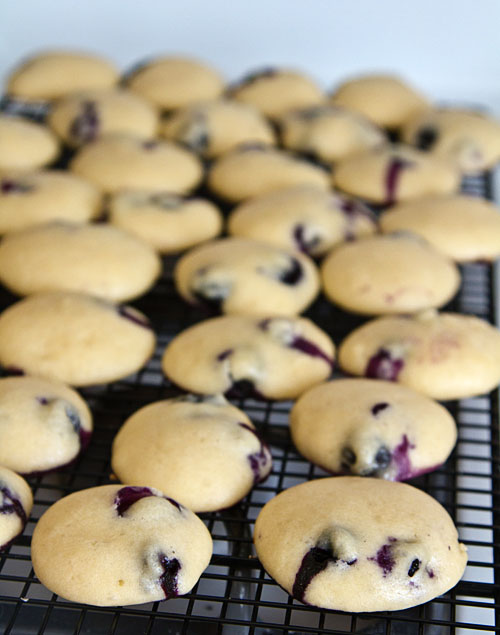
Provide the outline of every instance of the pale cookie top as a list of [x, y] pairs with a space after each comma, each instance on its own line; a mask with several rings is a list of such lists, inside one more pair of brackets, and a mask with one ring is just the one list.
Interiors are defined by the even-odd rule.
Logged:
[[346, 81], [339, 86], [331, 98], [332, 103], [360, 113], [378, 125], [385, 128], [394, 129], [401, 127], [411, 116], [429, 107], [429, 102], [412, 87], [396, 76], [386, 75], [367, 75]]
[[64, 466], [69, 463], [88, 445], [92, 431], [92, 415], [84, 400], [73, 390], [63, 384], [38, 378], [24, 376], [0, 379], [0, 464], [23, 474], [38, 473]]
[[312, 388], [301, 396], [290, 413], [290, 428], [293, 441], [299, 451], [308, 459], [334, 474], [349, 473], [361, 476], [373, 476], [390, 480], [405, 480], [433, 470], [445, 462], [456, 443], [457, 433], [455, 422], [447, 410], [436, 402], [404, 386], [379, 380], [359, 379], [338, 379]]
[[333, 302], [350, 311], [365, 314], [410, 313], [444, 305], [455, 295], [460, 283], [460, 276], [457, 266], [447, 257], [423, 240], [413, 235], [397, 234], [371, 236], [337, 246], [324, 261], [321, 268], [323, 287], [326, 295]]
[[163, 57], [143, 63], [134, 69], [125, 78], [127, 86], [130, 90], [140, 95], [162, 109], [170, 110], [184, 107], [189, 104], [208, 99], [215, 99], [222, 93], [224, 85], [223, 80], [219, 73], [205, 64], [193, 59], [174, 57]]
[[110, 62], [100, 57], [82, 53], [61, 51], [42, 53], [27, 60], [9, 77], [7, 84], [7, 93], [14, 97], [29, 101], [46, 100], [52, 100], [77, 91], [105, 89], [111, 87], [118, 82], [118, 71]]
[[174, 113], [165, 120], [161, 128], [161, 134], [166, 138], [183, 144], [203, 157], [214, 158], [244, 143], [254, 143], [275, 144], [275, 137], [272, 127], [260, 113], [251, 106], [244, 104], [223, 99], [196, 103]]
[[59, 153], [59, 145], [57, 139], [47, 127], [19, 117], [0, 115], [0, 172], [12, 170], [30, 170], [40, 168], [54, 161]]
[[177, 335], [167, 347], [162, 360], [162, 368], [167, 377], [187, 390], [203, 394], [229, 393], [235, 396], [247, 396], [252, 395], [262, 398], [283, 400], [296, 398], [307, 389], [329, 377], [332, 367], [335, 349], [330, 337], [306, 318], [258, 318], [246, 316], [223, 316], [200, 322]]
[[202, 166], [196, 155], [172, 142], [153, 140], [144, 140], [134, 136], [118, 135], [111, 135], [92, 142], [82, 147], [71, 162], [71, 170], [79, 176], [86, 178], [108, 193], [113, 193], [125, 189], [146, 189], [167, 190], [181, 194], [189, 191], [198, 185], [203, 175]]
[[458, 190], [460, 185], [460, 172], [449, 159], [432, 156], [422, 151], [403, 145], [385, 146], [351, 156], [338, 163], [333, 174], [334, 185], [347, 193], [377, 204], [388, 205], [432, 194], [450, 194]]
[[6, 467], [0, 466], [0, 552], [16, 537], [22, 532], [25, 526], [33, 505], [33, 498], [30, 487], [24, 479], [20, 476]]
[[37, 577], [51, 591], [68, 600], [99, 606], [119, 606], [151, 602], [186, 594], [191, 590], [208, 564], [212, 554], [212, 539], [203, 522], [192, 512], [154, 488], [108, 485], [79, 491], [60, 499], [45, 512], [36, 525], [32, 540], [32, 561]]
[[485, 393], [495, 388], [500, 383], [500, 331], [482, 319], [472, 316], [437, 312], [430, 310], [412, 317], [383, 317], [369, 322], [353, 331], [342, 343], [339, 350], [339, 365], [350, 374], [397, 381], [436, 399], [445, 400], [465, 398]]
[[91, 385], [105, 383], [124, 377], [140, 369], [154, 352], [155, 336], [145, 316], [131, 307], [117, 306], [87, 295], [72, 293], [55, 292], [30, 296], [10, 306], [0, 314], [0, 363], [5, 367], [12, 367], [30, 374], [64, 382], [76, 386]]
[[184, 397], [156, 402], [142, 408], [129, 417], [114, 439], [112, 454], [112, 469], [121, 481], [135, 485], [142, 484], [158, 488], [195, 512], [215, 511], [230, 507], [246, 496], [253, 486], [266, 478], [272, 467], [271, 455], [268, 448], [260, 439], [253, 424], [243, 412], [231, 405], [221, 396], [204, 398], [190, 395]]
[[457, 584], [464, 572], [467, 560], [466, 546], [458, 542], [457, 530], [445, 509], [431, 496], [407, 484], [366, 478], [346, 476], [309, 481], [284, 491], [266, 504], [260, 513], [255, 524], [254, 539], [258, 556], [267, 572], [286, 590], [297, 599], [314, 606], [352, 612], [365, 612], [399, 610], [424, 603], [440, 595]]
[[319, 275], [314, 262], [305, 255], [289, 250], [285, 250], [266, 243], [239, 238], [223, 238], [197, 247], [186, 254], [178, 261], [174, 273], [174, 278], [177, 290], [186, 300], [204, 305], [226, 313], [254, 315], [270, 314], [279, 315], [293, 315], [301, 312], [312, 302], [319, 292]]
[[235, 236], [268, 242], [282, 248], [295, 249], [316, 257], [322, 255], [338, 243], [376, 232], [377, 218], [366, 205], [337, 193], [312, 185], [296, 185], [254, 197], [238, 205], [232, 212], [228, 220], [228, 232]]

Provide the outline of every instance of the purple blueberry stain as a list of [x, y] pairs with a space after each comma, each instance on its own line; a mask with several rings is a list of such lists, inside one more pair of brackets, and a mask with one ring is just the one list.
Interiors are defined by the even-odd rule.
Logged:
[[304, 253], [309, 254], [313, 253], [318, 247], [321, 241], [320, 237], [316, 235], [307, 236], [306, 226], [303, 224], [298, 224], [294, 226], [292, 233], [293, 239], [295, 244], [300, 251]]
[[292, 257], [290, 260], [290, 263], [288, 267], [280, 273], [279, 278], [280, 282], [288, 285], [293, 286], [297, 284], [302, 280], [303, 276], [303, 269], [301, 264], [297, 259]]
[[247, 457], [251, 467], [254, 477], [254, 485], [264, 480], [268, 474], [268, 469], [271, 459], [269, 448], [260, 438], [256, 431], [251, 427], [244, 423], [238, 423], [241, 427], [247, 430], [257, 438], [260, 446], [259, 451], [251, 454]]
[[91, 101], [84, 101], [81, 105], [81, 112], [72, 122], [69, 133], [71, 137], [79, 143], [87, 143], [96, 139], [99, 131], [99, 118], [96, 103]]
[[325, 353], [315, 344], [309, 340], [300, 336], [296, 336], [292, 341], [289, 346], [292, 348], [312, 357], [323, 359], [333, 370], [334, 364], [334, 360]]
[[387, 408], [391, 406], [386, 402], [382, 402], [375, 404], [371, 409], [371, 414], [376, 417], [379, 413], [387, 409]]
[[293, 597], [303, 602], [307, 588], [314, 577], [325, 569], [330, 562], [336, 562], [337, 560], [331, 549], [314, 546], [304, 556], [294, 581], [292, 592]]
[[427, 567], [426, 568], [425, 570], [427, 574], [431, 579], [435, 577], [435, 574], [433, 570]]
[[137, 325], [147, 329], [151, 331], [151, 326], [149, 320], [144, 316], [134, 311], [129, 307], [124, 305], [118, 306], [118, 314], [122, 317], [132, 322]]
[[402, 358], [394, 356], [387, 348], [380, 348], [369, 360], [365, 372], [366, 377], [371, 378], [382, 379], [390, 381], [397, 381], [399, 374], [404, 366], [404, 362]]
[[157, 495], [148, 487], [128, 486], [120, 489], [116, 494], [114, 501], [114, 505], [119, 516], [123, 516], [132, 505], [143, 498]]
[[421, 564], [421, 561], [417, 558], [415, 558], [412, 562], [410, 566], [408, 571], [408, 575], [409, 577], [413, 577], [420, 568]]
[[[374, 213], [364, 204], [362, 202], [349, 199], [342, 199], [340, 203], [340, 209], [344, 215], [347, 222], [347, 228], [345, 232], [345, 240], [352, 240], [356, 239], [355, 226], [356, 221], [360, 218], [365, 218], [371, 222], [375, 228], [377, 224], [377, 219]], [[335, 209], [339, 209], [339, 202], [336, 196], [333, 200]]]
[[217, 361], [224, 361], [224, 360], [229, 358], [234, 351], [234, 349], [226, 349], [217, 355]]
[[265, 400], [265, 396], [256, 389], [253, 381], [245, 378], [236, 380], [232, 379], [231, 387], [223, 394], [228, 397], [234, 399], [240, 399], [255, 398]]
[[392, 454], [392, 458], [397, 468], [397, 473], [394, 480], [404, 480], [414, 476], [409, 455], [409, 451], [415, 447], [415, 445], [411, 444], [407, 436], [403, 435], [401, 442], [395, 447]]
[[388, 543], [384, 544], [377, 552], [376, 557], [369, 557], [368, 560], [376, 562], [377, 564], [382, 570], [384, 577], [391, 573], [396, 563], [396, 561], [393, 552], [393, 546], [397, 541], [397, 539], [393, 537], [388, 537]]
[[2, 194], [23, 194], [34, 190], [34, 186], [29, 184], [14, 180], [10, 179], [2, 179], [0, 182], [0, 190]]
[[385, 204], [390, 205], [394, 204], [396, 201], [396, 196], [400, 178], [403, 171], [408, 168], [414, 165], [412, 162], [400, 157], [392, 157], [389, 161], [385, 177], [385, 183], [386, 199]]
[[159, 581], [160, 585], [163, 590], [166, 600], [178, 596], [178, 575], [179, 571], [182, 567], [178, 559], [176, 558], [169, 558], [164, 554], [160, 553], [159, 556], [159, 562], [164, 572], [160, 576]]
[[0, 491], [2, 502], [0, 506], [0, 514], [10, 515], [11, 514], [16, 514], [21, 521], [23, 526], [23, 528], [27, 521], [26, 513], [20, 499], [16, 497], [8, 487], [0, 483]]
[[415, 146], [419, 149], [424, 151], [428, 151], [432, 149], [438, 138], [439, 134], [436, 128], [428, 125], [418, 129], [415, 138]]

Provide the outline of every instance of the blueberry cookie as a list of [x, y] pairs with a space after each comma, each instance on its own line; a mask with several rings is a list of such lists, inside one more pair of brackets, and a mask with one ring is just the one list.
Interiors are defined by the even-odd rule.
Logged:
[[325, 101], [325, 96], [316, 83], [302, 73], [291, 70], [272, 68], [265, 68], [250, 73], [230, 87], [228, 91], [229, 96], [238, 101], [255, 107], [264, 115], [271, 119], [278, 119], [291, 110], [302, 109], [317, 105]]
[[8, 95], [27, 101], [36, 101], [53, 100], [77, 91], [106, 89], [116, 84], [118, 80], [118, 71], [108, 60], [91, 55], [73, 52], [46, 52], [29, 59], [23, 64], [8, 78], [7, 87]]
[[353, 331], [342, 343], [339, 350], [339, 364], [349, 374], [399, 382], [422, 393], [439, 400], [460, 399], [482, 394], [492, 390], [500, 383], [500, 331], [480, 318], [471, 316], [447, 313], [439, 314], [432, 309], [412, 317], [403, 316], [382, 317], [371, 321]]
[[319, 292], [319, 276], [315, 265], [307, 256], [290, 250], [284, 250], [262, 242], [237, 238], [226, 238], [202, 245], [189, 252], [180, 259], [175, 269], [174, 276], [177, 291], [188, 301], [198, 303], [225, 313], [256, 315], [268, 314], [277, 315], [293, 315], [302, 312], [312, 302]]
[[164, 121], [161, 132], [164, 137], [185, 144], [188, 148], [206, 158], [214, 158], [244, 143], [253, 143], [274, 144], [275, 136], [271, 126], [258, 111], [250, 106], [227, 100], [214, 100], [191, 105], [174, 113]]
[[449, 412], [443, 406], [408, 388], [394, 383], [367, 379], [339, 379], [315, 387], [303, 394], [293, 408], [290, 415], [290, 428], [293, 441], [298, 450], [309, 460], [334, 474], [349, 473], [361, 476], [373, 476], [389, 480], [406, 480], [434, 470], [445, 462], [456, 443], [457, 433], [455, 422]]
[[197, 186], [203, 175], [202, 166], [196, 155], [172, 142], [153, 140], [144, 140], [137, 137], [121, 135], [113, 135], [96, 140], [82, 147], [71, 162], [71, 170], [76, 174], [89, 180], [107, 193], [113, 193], [125, 189], [147, 189], [166, 190], [181, 194], [189, 191]]
[[100, 606], [119, 606], [151, 602], [184, 595], [192, 589], [209, 563], [212, 553], [212, 539], [203, 522], [192, 512], [154, 488], [113, 485], [108, 485], [75, 492], [57, 501], [40, 518], [33, 533], [31, 555], [36, 576], [49, 590], [70, 601]]
[[19, 230], [56, 220], [84, 223], [96, 217], [100, 211], [102, 196], [95, 186], [81, 178], [66, 172], [48, 170], [23, 174], [7, 174], [0, 176], [0, 234]]
[[10, 306], [0, 314], [0, 364], [17, 371], [78, 386], [106, 383], [126, 376], [139, 370], [148, 360], [154, 351], [155, 337], [145, 316], [131, 307], [114, 305], [90, 296], [72, 293], [55, 292], [30, 296]]
[[25, 526], [33, 505], [33, 499], [31, 491], [27, 483], [23, 478], [6, 467], [0, 466], [0, 552], [8, 546], [14, 538], [21, 534]]
[[49, 112], [48, 123], [52, 130], [70, 147], [77, 147], [109, 134], [128, 134], [145, 139], [150, 139], [155, 136], [158, 126], [158, 114], [155, 108], [138, 96], [124, 90], [115, 89], [103, 91], [88, 91], [70, 95], [56, 102]]
[[165, 350], [162, 361], [163, 371], [169, 379], [187, 390], [202, 394], [212, 394], [225, 393], [235, 397], [253, 396], [262, 399], [274, 399], [279, 400], [294, 399], [307, 389], [329, 377], [333, 366], [335, 347], [327, 334], [306, 318], [257, 318], [246, 316], [223, 316], [204, 321], [189, 328], [177, 335]]
[[196, 60], [177, 57], [164, 57], [141, 64], [130, 72], [125, 79], [128, 88], [160, 108], [166, 110], [174, 110], [202, 100], [215, 99], [221, 95], [224, 85], [223, 80], [217, 71]]
[[9, 377], [0, 380], [0, 464], [22, 474], [41, 473], [68, 465], [88, 444], [92, 433], [92, 417], [89, 409], [81, 397], [73, 390], [62, 384], [32, 377]]
[[400, 231], [411, 232], [422, 237], [444, 254], [458, 262], [491, 261], [500, 257], [500, 209], [489, 201], [474, 196], [457, 195], [453, 196], [430, 196], [400, 204], [389, 209], [380, 216], [380, 225], [383, 232], [396, 232]]
[[447, 158], [455, 162], [463, 173], [476, 173], [493, 167], [500, 159], [500, 122], [480, 112], [454, 109], [437, 109], [426, 111], [415, 116], [404, 125], [402, 132], [402, 140], [422, 150], [430, 152], [432, 155]]
[[467, 560], [467, 548], [458, 541], [457, 530], [445, 509], [431, 496], [407, 484], [352, 476], [345, 476], [310, 481], [285, 490], [266, 504], [256, 520], [254, 538], [257, 554], [268, 574], [296, 599], [313, 606], [351, 612], [393, 611], [419, 605], [442, 594], [457, 584], [464, 572]]
[[142, 241], [119, 229], [105, 224], [84, 225], [59, 221], [31, 228], [8, 235], [0, 244], [0, 281], [17, 295], [26, 295], [48, 291], [73, 291], [87, 293], [115, 302], [130, 300], [143, 294], [150, 288], [161, 273], [161, 260], [154, 250]]
[[413, 88], [397, 77], [389, 75], [368, 75], [346, 81], [337, 88], [331, 99], [332, 103], [360, 113], [379, 126], [390, 129], [400, 128], [405, 122], [417, 113], [429, 107], [429, 102]]
[[325, 189], [329, 188], [329, 179], [325, 170], [306, 161], [295, 157], [287, 152], [272, 147], [248, 145], [239, 147], [216, 160], [208, 174], [208, 186], [216, 195], [228, 201], [236, 203], [255, 196], [293, 185], [313, 185]]
[[374, 233], [377, 227], [376, 217], [370, 209], [362, 203], [316, 186], [308, 185], [297, 185], [255, 197], [238, 205], [232, 212], [228, 221], [228, 232], [235, 236], [268, 242], [282, 248], [298, 250], [315, 257], [323, 255], [338, 243]]
[[331, 105], [321, 105], [291, 112], [280, 121], [281, 139], [285, 148], [305, 154], [326, 164], [333, 164], [349, 155], [379, 146], [387, 142], [387, 138], [384, 132], [367, 119], [355, 112]]
[[17, 117], [0, 115], [0, 172], [12, 170], [31, 170], [39, 168], [52, 162], [59, 153], [59, 145], [56, 138], [49, 129], [40, 124]]
[[188, 396], [152, 403], [136, 412], [127, 420], [114, 439], [112, 454], [112, 469], [121, 481], [134, 485], [146, 485], [158, 488], [195, 512], [214, 511], [230, 507], [246, 496], [253, 486], [266, 478], [272, 468], [272, 459], [268, 448], [259, 438], [252, 423], [242, 411], [229, 404], [223, 397], [200, 397]]
[[447, 257], [423, 240], [411, 234], [391, 234], [384, 236], [372, 236], [356, 241], [337, 246], [324, 261], [321, 270], [323, 286], [326, 295], [331, 301], [352, 312], [371, 315], [395, 313], [409, 313], [442, 306], [454, 296], [460, 284], [460, 276], [457, 266]]
[[425, 152], [401, 145], [394, 145], [374, 149], [345, 159], [337, 164], [333, 176], [335, 186], [349, 194], [380, 205], [388, 205], [433, 194], [450, 194], [456, 192], [460, 185], [460, 173], [453, 163], [445, 158], [432, 156]]
[[148, 243], [156, 250], [163, 254], [175, 253], [216, 237], [222, 230], [223, 221], [220, 211], [211, 201], [195, 197], [183, 197], [169, 192], [136, 190], [121, 192], [112, 196], [108, 204], [109, 219], [112, 224], [134, 235]]

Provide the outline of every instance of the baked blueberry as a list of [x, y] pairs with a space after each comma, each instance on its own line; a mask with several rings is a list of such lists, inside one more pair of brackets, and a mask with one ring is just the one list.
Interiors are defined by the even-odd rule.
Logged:
[[72, 122], [69, 132], [71, 138], [79, 145], [83, 143], [87, 143], [96, 139], [99, 133], [99, 116], [95, 102], [89, 101], [84, 101], [81, 105], [81, 112]]
[[24, 479], [20, 476], [6, 467], [0, 466], [0, 552], [8, 546], [14, 538], [22, 532], [25, 526], [33, 504], [33, 499], [30, 488]]

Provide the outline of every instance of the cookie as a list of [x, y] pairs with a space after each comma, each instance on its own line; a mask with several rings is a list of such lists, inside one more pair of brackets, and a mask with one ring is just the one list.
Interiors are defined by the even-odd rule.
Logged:
[[402, 130], [402, 140], [422, 150], [429, 152], [433, 155], [447, 158], [455, 162], [463, 173], [474, 173], [492, 168], [500, 159], [500, 122], [482, 113], [468, 110], [450, 109], [430, 109], [411, 118], [404, 126]]
[[291, 112], [280, 120], [281, 139], [284, 147], [290, 150], [305, 154], [326, 164], [332, 164], [352, 154], [379, 146], [387, 142], [387, 138], [384, 132], [367, 119], [355, 112], [331, 105], [321, 105]]
[[100, 211], [102, 195], [95, 186], [81, 178], [67, 172], [51, 170], [21, 174], [13, 173], [0, 176], [0, 234], [16, 231], [55, 220], [84, 223], [96, 217]]
[[239, 147], [216, 160], [208, 174], [208, 186], [216, 195], [228, 201], [235, 203], [251, 197], [294, 185], [313, 185], [325, 189], [329, 188], [329, 179], [325, 170], [306, 161], [295, 157], [285, 151], [267, 146], [259, 146], [249, 145]]
[[113, 441], [111, 467], [121, 481], [135, 485], [141, 484], [158, 488], [195, 512], [215, 511], [230, 507], [246, 496], [253, 486], [266, 478], [272, 468], [272, 459], [268, 448], [260, 439], [252, 423], [244, 413], [230, 404], [221, 396], [203, 398], [190, 395], [149, 404], [129, 417]]
[[162, 57], [142, 64], [131, 71], [125, 78], [126, 84], [130, 90], [136, 93], [164, 110], [174, 110], [202, 100], [215, 99], [221, 95], [224, 85], [223, 80], [219, 73], [210, 67], [196, 60], [178, 57]]
[[27, 101], [37, 101], [52, 100], [78, 91], [108, 89], [118, 82], [118, 71], [108, 60], [92, 55], [73, 52], [57, 52], [53, 51], [40, 54], [29, 59], [10, 75], [7, 82], [7, 94]]
[[428, 398], [404, 386], [385, 381], [365, 379], [338, 379], [312, 388], [300, 397], [290, 412], [290, 429], [293, 441], [299, 452], [309, 460], [334, 474], [349, 473], [360, 476], [373, 476], [389, 480], [406, 480], [434, 470], [445, 462], [454, 447], [457, 437], [456, 425], [451, 415], [444, 407]]
[[460, 274], [456, 265], [447, 257], [423, 240], [413, 235], [397, 234], [390, 234], [385, 236], [371, 236], [352, 242], [337, 246], [324, 261], [321, 269], [322, 281], [325, 294], [334, 303], [349, 311], [370, 315], [397, 313], [411, 313], [430, 308], [441, 307], [455, 295], [460, 284]]
[[319, 292], [319, 275], [313, 262], [306, 256], [290, 250], [284, 250], [265, 243], [239, 238], [224, 238], [195, 248], [181, 258], [175, 267], [174, 278], [177, 290], [187, 301], [200, 304], [225, 313], [253, 315], [292, 315], [300, 313], [310, 305]]
[[411, 232], [422, 237], [440, 251], [457, 262], [490, 261], [500, 258], [500, 209], [489, 201], [474, 196], [457, 195], [453, 196], [431, 196], [400, 204], [385, 211], [380, 217], [380, 226], [383, 232], [391, 232], [400, 231]]
[[313, 80], [301, 73], [293, 70], [272, 68], [265, 68], [250, 73], [228, 88], [228, 93], [231, 98], [243, 103], [253, 106], [268, 118], [276, 120], [292, 110], [302, 109], [317, 105], [326, 101], [323, 93]]
[[500, 331], [482, 319], [472, 316], [437, 312], [430, 310], [412, 317], [404, 316], [383, 317], [371, 321], [356, 329], [342, 341], [339, 351], [339, 363], [343, 370], [352, 375], [396, 381], [436, 399], [443, 400], [460, 399], [482, 394], [493, 390], [500, 382]]
[[99, 91], [88, 91], [70, 95], [59, 100], [51, 107], [48, 117], [48, 124], [55, 133], [69, 146], [75, 148], [109, 134], [129, 134], [144, 139], [150, 139], [155, 136], [158, 126], [158, 114], [155, 108], [138, 96], [124, 90], [115, 89]]
[[368, 75], [349, 80], [339, 85], [331, 98], [331, 103], [359, 113], [379, 126], [390, 129], [400, 128], [405, 122], [417, 113], [429, 107], [429, 103], [425, 97], [419, 93], [411, 86], [398, 77], [389, 75]]
[[113, 135], [96, 140], [82, 147], [71, 162], [71, 170], [76, 174], [89, 180], [107, 193], [113, 193], [126, 189], [145, 189], [166, 190], [181, 194], [189, 191], [198, 185], [203, 175], [201, 163], [193, 153], [171, 142], [155, 140], [143, 140], [136, 137], [121, 135]]
[[10, 306], [0, 314], [0, 364], [24, 373], [79, 386], [105, 383], [119, 379], [137, 371], [146, 363], [154, 351], [155, 337], [145, 316], [131, 307], [117, 306], [87, 295], [73, 293], [55, 292], [30, 296]]
[[6, 467], [0, 466], [0, 552], [7, 547], [17, 536], [21, 534], [25, 526], [33, 505], [33, 497], [29, 486], [23, 478]]
[[17, 117], [12, 116], [0, 115], [0, 172], [12, 170], [31, 170], [39, 168], [53, 162], [59, 153], [59, 145], [55, 137], [48, 128], [40, 124]]
[[306, 318], [259, 318], [247, 316], [223, 316], [201, 322], [183, 331], [170, 342], [165, 351], [162, 360], [162, 370], [170, 380], [187, 390], [202, 394], [212, 394], [225, 393], [235, 397], [253, 396], [262, 399], [273, 399], [280, 400], [293, 399], [312, 386], [328, 378], [332, 369], [335, 349], [330, 337]]
[[73, 461], [80, 452], [88, 446], [92, 432], [92, 415], [84, 400], [73, 390], [62, 384], [37, 378], [24, 376], [0, 379], [0, 464], [22, 474], [41, 473], [62, 467]]
[[379, 205], [388, 205], [433, 194], [450, 194], [456, 192], [460, 185], [460, 173], [453, 163], [444, 158], [432, 156], [425, 152], [401, 145], [386, 146], [348, 157], [336, 165], [333, 177], [334, 185], [349, 194]]
[[183, 144], [193, 151], [207, 158], [215, 158], [243, 143], [262, 143], [271, 145], [275, 143], [275, 137], [272, 127], [257, 110], [248, 105], [221, 99], [194, 104], [176, 112], [166, 119], [162, 125], [161, 134], [166, 138]]
[[313, 606], [351, 612], [363, 612], [399, 610], [424, 603], [442, 594], [457, 584], [464, 572], [467, 560], [467, 548], [458, 541], [458, 533], [448, 513], [436, 500], [424, 492], [407, 484], [352, 476], [345, 476], [309, 481], [283, 491], [264, 506], [256, 520], [254, 538], [257, 554], [268, 574], [296, 599]]
[[0, 282], [20, 296], [49, 291], [73, 291], [90, 294], [114, 302], [129, 300], [144, 294], [153, 284], [160, 274], [162, 266], [160, 258], [149, 245], [119, 229], [105, 224], [84, 225], [59, 221], [31, 228], [6, 236], [0, 244]]
[[154, 488], [113, 485], [106, 485], [76, 492], [57, 501], [40, 518], [33, 533], [31, 555], [36, 576], [49, 590], [70, 601], [100, 606], [120, 606], [157, 601], [186, 594], [191, 590], [209, 563], [212, 553], [212, 539], [203, 522], [192, 512]]
[[228, 232], [232, 235], [267, 242], [281, 248], [298, 250], [315, 257], [323, 255], [338, 243], [374, 233], [377, 227], [377, 219], [371, 210], [362, 203], [316, 186], [308, 185], [297, 185], [254, 197], [238, 205], [232, 212], [228, 220]]

